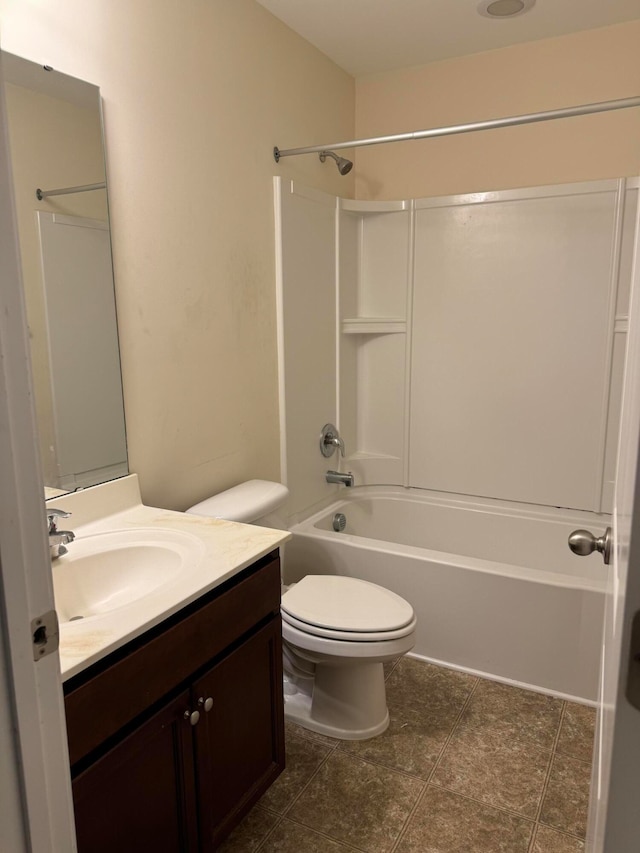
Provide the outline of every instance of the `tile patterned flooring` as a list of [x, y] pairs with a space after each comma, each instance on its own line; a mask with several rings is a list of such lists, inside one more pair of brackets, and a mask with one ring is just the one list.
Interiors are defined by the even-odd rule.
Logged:
[[224, 853], [499, 853], [574, 853], [583, 852], [595, 722], [594, 709], [438, 667], [408, 657], [387, 667], [387, 696], [391, 721], [386, 733], [369, 741], [351, 742], [339, 741], [287, 724], [287, 768], [220, 849]]

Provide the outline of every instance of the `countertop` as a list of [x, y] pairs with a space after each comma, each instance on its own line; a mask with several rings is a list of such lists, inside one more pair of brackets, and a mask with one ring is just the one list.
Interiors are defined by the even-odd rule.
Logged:
[[[198, 516], [145, 506], [140, 501], [136, 475], [131, 476], [53, 500], [49, 504], [72, 512], [72, 516], [64, 526], [74, 531], [76, 538], [112, 531], [159, 528], [187, 534], [200, 542], [194, 562], [184, 568], [180, 576], [141, 598], [107, 613], [61, 624], [59, 654], [62, 679], [66, 680], [161, 622], [278, 547], [292, 536], [288, 532]], [[73, 541], [68, 547], [71, 554]]]

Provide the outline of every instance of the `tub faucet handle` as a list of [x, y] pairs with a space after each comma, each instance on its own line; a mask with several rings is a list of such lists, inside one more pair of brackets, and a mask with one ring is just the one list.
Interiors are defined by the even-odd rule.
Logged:
[[345, 447], [343, 439], [341, 438], [337, 429], [333, 424], [327, 423], [323, 428], [320, 435], [320, 448], [322, 455], [326, 458], [331, 457], [338, 447], [342, 457], [345, 457]]

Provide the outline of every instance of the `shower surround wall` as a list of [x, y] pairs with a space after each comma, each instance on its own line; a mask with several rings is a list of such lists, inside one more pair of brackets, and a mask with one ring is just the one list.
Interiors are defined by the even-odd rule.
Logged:
[[338, 467], [337, 457], [325, 461], [317, 449], [318, 432], [327, 420], [338, 424], [348, 452], [341, 468], [353, 471], [358, 485], [390, 484], [535, 505], [601, 512], [610, 510], [615, 462], [621, 375], [624, 355], [633, 223], [638, 187], [636, 178], [397, 202], [364, 202], [336, 198], [276, 180], [276, 217], [278, 224], [279, 340], [283, 474], [292, 493], [291, 514], [299, 518], [328, 501], [338, 489], [324, 482], [326, 467]]

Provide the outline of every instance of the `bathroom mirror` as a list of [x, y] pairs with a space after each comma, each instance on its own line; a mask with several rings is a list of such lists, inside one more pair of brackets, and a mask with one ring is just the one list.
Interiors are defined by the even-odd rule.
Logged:
[[100, 96], [98, 87], [2, 51], [2, 64], [24, 289], [31, 348], [34, 391], [46, 498], [128, 474], [124, 417], [109, 228]]

